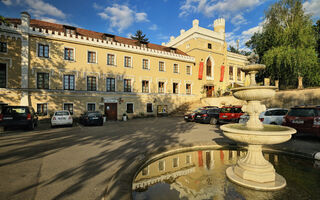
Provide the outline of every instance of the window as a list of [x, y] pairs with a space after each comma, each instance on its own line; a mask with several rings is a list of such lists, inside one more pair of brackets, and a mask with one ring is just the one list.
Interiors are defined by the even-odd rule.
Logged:
[[190, 155], [186, 155], [186, 164], [191, 164], [191, 156]]
[[65, 34], [75, 35], [76, 33], [76, 28], [75, 27], [67, 26], [64, 25], [65, 30]]
[[179, 73], [179, 69], [178, 64], [174, 64], [173, 67], [173, 73]]
[[143, 59], [142, 61], [143, 65], [142, 68], [145, 69], [149, 69], [148, 59]]
[[147, 44], [142, 43], [139, 45], [143, 48], [147, 48]]
[[142, 83], [142, 92], [145, 93], [149, 93], [149, 81], [145, 80], [143, 80]]
[[158, 164], [159, 164], [158, 167], [159, 171], [164, 171], [165, 169], [165, 161], [164, 160], [160, 160]]
[[38, 115], [42, 116], [46, 116], [48, 112], [47, 109], [47, 103], [39, 103], [41, 104], [37, 104], [37, 111]]
[[241, 70], [239, 66], [237, 69], [237, 80], [240, 81], [241, 81]]
[[212, 44], [210, 43], [208, 43], [208, 49], [212, 49]]
[[186, 84], [186, 94], [191, 94], [191, 84]]
[[148, 166], [142, 169], [142, 176], [145, 176], [149, 174]]
[[186, 66], [186, 73], [187, 75], [191, 75], [191, 66]]
[[113, 54], [107, 54], [107, 65], [111, 65], [114, 66], [115, 64], [115, 55]]
[[133, 113], [134, 111], [133, 103], [127, 103], [127, 107], [126, 112], [129, 113]]
[[173, 83], [173, 92], [174, 94], [178, 94], [178, 83]]
[[160, 61], [159, 64], [159, 71], [165, 71], [164, 62]]
[[132, 67], [131, 62], [131, 57], [125, 56], [124, 59], [124, 67]]
[[106, 88], [107, 92], [115, 92], [115, 78], [107, 78], [106, 83]]
[[90, 91], [95, 91], [97, 90], [96, 83], [96, 77], [90, 76], [88, 76], [87, 79], [87, 90]]
[[206, 73], [207, 77], [212, 77], [212, 66], [210, 58], [208, 58], [207, 61], [206, 69]]
[[75, 80], [74, 75], [64, 75], [64, 90], [73, 90], [75, 89], [74, 85], [75, 87]]
[[124, 92], [131, 92], [131, 88], [132, 90], [131, 85], [131, 79], [124, 79]]
[[72, 48], [65, 48], [64, 51], [64, 59], [67, 60], [74, 61], [74, 49]]
[[233, 80], [233, 68], [231, 65], [229, 68], [229, 80]]
[[2, 63], [0, 63], [0, 88], [6, 88], [7, 76], [6, 64]]
[[37, 88], [40, 89], [49, 89], [49, 73], [37, 73]]
[[147, 103], [147, 112], [150, 112], [148, 113], [153, 112], [153, 107], [152, 103]]
[[174, 169], [176, 167], [178, 167], [178, 158], [173, 158], [173, 165]]
[[7, 52], [7, 43], [5, 42], [0, 42], [0, 52], [5, 53]]
[[170, 48], [170, 52], [172, 53], [176, 53], [176, 49], [174, 48]]
[[64, 107], [63, 108], [64, 110], [68, 110], [72, 116], [73, 114], [73, 104], [71, 103], [64, 103]]
[[49, 45], [38, 44], [38, 57], [50, 58], [49, 57]]
[[164, 93], [164, 82], [158, 82], [158, 93]]
[[95, 111], [95, 108], [96, 104], [94, 103], [88, 103], [87, 106], [87, 111]]
[[88, 51], [88, 63], [96, 63], [96, 52], [90, 51]]

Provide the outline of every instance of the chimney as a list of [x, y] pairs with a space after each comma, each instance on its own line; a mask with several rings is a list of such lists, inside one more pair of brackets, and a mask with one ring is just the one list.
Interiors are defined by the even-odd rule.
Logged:
[[21, 26], [24, 27], [29, 27], [30, 25], [30, 14], [27, 12], [21, 12]]

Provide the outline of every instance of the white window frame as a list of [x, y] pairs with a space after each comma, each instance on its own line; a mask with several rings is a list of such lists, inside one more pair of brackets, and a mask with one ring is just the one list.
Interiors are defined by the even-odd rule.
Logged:
[[[141, 170], [141, 176], [145, 176], [149, 175], [150, 171], [149, 169], [149, 165], [147, 166]], [[143, 175], [142, 170], [146, 168], [147, 170], [147, 174]]]
[[[99, 84], [98, 85], [99, 81], [99, 76], [93, 75], [86, 75], [86, 80], [85, 78], [86, 86], [86, 91], [88, 92], [94, 92], [99, 91], [99, 86], [98, 88]], [[96, 90], [94, 91], [90, 90], [90, 91], [88, 90], [88, 86], [87, 82], [88, 84], [87, 78], [90, 77], [96, 77]]]
[[[167, 170], [166, 169], [166, 161], [164, 160], [159, 160], [158, 165], [158, 170], [159, 172]], [[160, 162], [163, 162], [163, 170], [160, 170], [159, 166]]]
[[[150, 59], [142, 58], [142, 69], [145, 70], [150, 70]], [[147, 63], [148, 65], [146, 69], [144, 68], [143, 67], [143, 60], [147, 60]]]
[[[158, 71], [161, 72], [166, 72], [166, 66], [165, 61], [159, 60], [158, 65]], [[164, 64], [164, 71], [160, 71], [159, 68], [160, 61], [161, 62], [165, 63]]]
[[[63, 52], [64, 56], [63, 54], [63, 59], [66, 61], [72, 62], [76, 62], [76, 49], [74, 47], [64, 46]], [[71, 49], [73, 49], [73, 57], [74, 59], [73, 60], [69, 60], [65, 59], [65, 50], [66, 48]]]
[[115, 81], [115, 91], [113, 92], [117, 92], [117, 78], [115, 77], [107, 77], [105, 78], [105, 82], [106, 90], [105, 91], [109, 93], [112, 91], [107, 91], [107, 79], [109, 78], [113, 78]]
[[[146, 113], [153, 113], [154, 111], [154, 104], [150, 102], [147, 102], [146, 105]], [[150, 104], [151, 104], [151, 107], [152, 111], [150, 112], [148, 112], [147, 105]]]
[[[185, 164], [193, 164], [192, 163], [192, 155], [187, 154], [185, 158], [186, 158], [185, 160]], [[188, 163], [187, 161], [187, 156], [191, 157], [190, 158], [190, 162]]]
[[[192, 83], [187, 83], [189, 82], [185, 83], [186, 96], [187, 95], [192, 95]], [[190, 84], [190, 94], [187, 93], [187, 87], [186, 89], [187, 84]]]
[[[190, 65], [186, 65], [186, 75], [191, 76], [192, 74], [192, 66]], [[190, 74], [187, 73], [187, 67], [190, 67]]]
[[6, 51], [7, 52], [0, 52], [1, 54], [6, 55], [8, 52], [8, 42], [4, 41], [0, 41], [3, 43], [6, 43], [6, 48], [7, 46]]
[[[125, 68], [133, 68], [133, 57], [131, 56], [126, 56], [126, 55], [122, 58], [124, 59], [124, 63], [123, 63]], [[131, 61], [131, 66], [129, 67], [125, 66], [125, 57], [129, 57]]]
[[210, 56], [206, 58], [206, 62], [203, 64], [206, 66], [204, 66], [207, 71], [207, 67], [206, 69], [207, 65], [207, 60], [210, 59], [211, 63], [211, 76], [207, 76], [207, 73], [206, 75], [206, 79], [209, 80], [214, 80], [214, 68], [215, 64], [214, 59]]
[[[46, 115], [43, 116], [47, 116], [49, 114], [48, 103], [47, 102], [45, 103], [37, 102], [36, 105], [37, 107], [36, 108], [38, 108], [38, 104], [47, 104], [47, 111]], [[36, 109], [36, 113], [38, 113], [38, 110]]]
[[[107, 66], [110, 66], [117, 67], [117, 61], [116, 63], [117, 59], [116, 54], [114, 53], [108, 53], [107, 51], [106, 56], [106, 62]], [[110, 54], [114, 56], [114, 65], [112, 65], [108, 64], [108, 54]]]
[[74, 103], [68, 102], [64, 102], [63, 105], [62, 110], [66, 110], [64, 108], [65, 104], [72, 104], [73, 112], [72, 114], [70, 112], [70, 116], [71, 115], [74, 115], [75, 111], [74, 110]]
[[94, 110], [95, 112], [97, 107], [96, 102], [87, 102], [86, 105], [86, 111], [88, 111], [88, 105], [90, 104], [94, 104], [95, 106], [95, 110]]
[[66, 90], [67, 91], [75, 91], [76, 89], [76, 77], [78, 77], [74, 74], [68, 73], [64, 74], [62, 76], [62, 90], [65, 90], [64, 87], [64, 76], [67, 75], [73, 75], [74, 77], [74, 90]]
[[[179, 74], [180, 72], [180, 67], [178, 63], [176, 63], [174, 63], [173, 66], [173, 73], [175, 74]], [[177, 65], [178, 71], [176, 72], [174, 72], [174, 65], [176, 64]]]
[[134, 103], [132, 102], [126, 102], [126, 112], [127, 110], [127, 106], [128, 104], [132, 104], [132, 108], [133, 108], [132, 110], [134, 111], [130, 114], [134, 114], [135, 108], [134, 110]]
[[143, 91], [143, 87], [142, 87], [141, 88], [141, 93], [148, 94], [146, 93], [150, 93], [150, 89], [151, 81], [147, 79], [145, 79], [143, 80], [141, 80], [141, 86], [142, 86], [142, 84], [143, 81], [148, 81], [148, 92], [143, 92], [142, 89]]
[[[50, 55], [51, 55], [50, 51], [51, 47], [51, 44], [47, 42], [41, 42], [37, 41], [36, 44], [36, 57], [42, 59], [50, 59]], [[39, 53], [38, 55], [39, 49], [39, 44], [46, 45], [50, 46], [49, 47], [48, 53], [48, 57], [39, 57]]]
[[[178, 95], [179, 94], [180, 94], [180, 82], [173, 81], [172, 84], [172, 94]], [[177, 88], [178, 92], [178, 93], [174, 93], [173, 90], [173, 84], [176, 83], [178, 84], [178, 90]]]
[[[162, 80], [158, 80], [157, 83], [157, 93], [160, 94], [165, 94], [166, 92], [166, 81]], [[163, 93], [159, 93], [159, 82], [163, 82], [164, 83], [163, 87], [164, 86], [163, 90], [165, 91]]]
[[[122, 81], [123, 83], [123, 92], [128, 93], [132, 93], [134, 91], [133, 86], [134, 78], [130, 77], [124, 77]], [[129, 92], [125, 92], [124, 89], [124, 79], [130, 79], [131, 81], [131, 91]]]
[[[179, 166], [179, 157], [174, 157], [173, 159], [172, 157], [172, 168], [178, 168]], [[176, 158], [177, 160], [177, 165], [178, 166], [174, 167], [174, 159]]]
[[50, 82], [51, 77], [51, 73], [50, 72], [46, 72], [38, 71], [35, 73], [35, 81], [36, 79], [35, 84], [35, 89], [38, 89], [37, 85], [38, 87], [37, 82], [37, 74], [40, 73], [48, 73], [49, 75], [49, 88], [48, 89], [44, 89], [42, 90], [47, 90], [51, 89], [50, 83], [51, 81]]
[[[91, 50], [87, 50], [87, 64], [98, 64], [97, 59], [98, 61], [98, 55], [97, 51]], [[95, 62], [93, 63], [89, 62], [88, 57], [89, 59], [89, 52], [94, 52], [95, 54]]]
[[[237, 81], [235, 79], [235, 72], [234, 74], [235, 70], [234, 71], [235, 67], [231, 65], [228, 67], [228, 73], [229, 81], [233, 82]], [[232, 67], [232, 73], [233, 71], [232, 76], [232, 81], [230, 78], [230, 67]]]

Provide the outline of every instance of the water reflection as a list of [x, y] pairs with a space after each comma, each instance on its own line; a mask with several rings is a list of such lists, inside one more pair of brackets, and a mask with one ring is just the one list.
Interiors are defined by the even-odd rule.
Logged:
[[236, 163], [236, 161], [245, 155], [247, 151], [231, 150], [201, 150], [196, 151], [180, 153], [164, 157], [151, 163], [146, 164], [142, 170], [136, 176], [132, 185], [133, 195], [133, 199], [139, 200], [156, 199], [237, 199], [320, 199], [320, 192], [316, 190], [310, 191], [311, 187], [316, 188], [320, 180], [320, 172], [316, 164], [308, 160], [303, 160], [286, 156], [271, 154], [264, 154], [265, 158], [271, 162], [275, 166], [276, 170], [286, 178], [288, 186], [283, 190], [272, 192], [263, 192], [251, 190], [231, 183], [226, 177], [225, 172], [226, 168]]

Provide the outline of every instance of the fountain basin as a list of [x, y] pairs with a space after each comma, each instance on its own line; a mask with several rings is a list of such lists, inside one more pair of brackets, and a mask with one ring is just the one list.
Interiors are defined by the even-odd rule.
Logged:
[[247, 65], [241, 68], [241, 70], [244, 72], [248, 72], [246, 73], [254, 71], [259, 71], [266, 68], [267, 67], [263, 64], [250, 64], [252, 65]]
[[245, 124], [227, 124], [220, 127], [224, 132], [224, 135], [233, 140], [244, 143], [249, 144], [256, 144], [260, 145], [267, 144], [275, 144], [282, 143], [288, 141], [291, 137], [292, 134], [296, 133], [296, 130], [290, 127], [281, 126], [277, 125], [273, 125], [263, 124], [263, 129], [258, 130], [254, 130], [247, 128]]
[[273, 97], [275, 94], [275, 89], [278, 87], [272, 86], [250, 86], [248, 87], [243, 87], [231, 89], [232, 92], [234, 97], [241, 100], [252, 101], [260, 101]]

